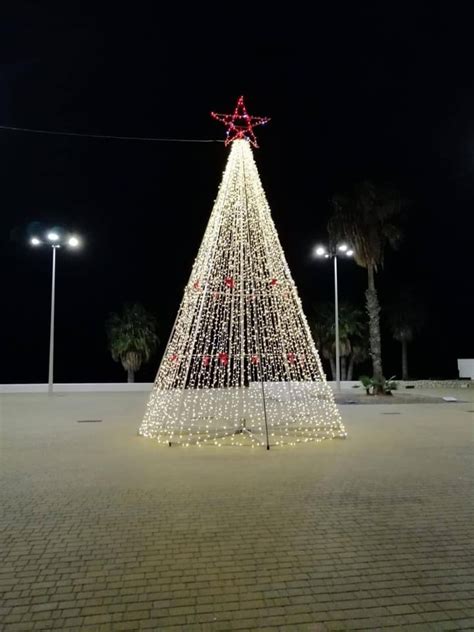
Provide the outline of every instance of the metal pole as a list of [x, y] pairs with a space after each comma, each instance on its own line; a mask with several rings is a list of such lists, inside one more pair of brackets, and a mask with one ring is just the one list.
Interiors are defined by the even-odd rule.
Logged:
[[270, 447], [268, 429], [267, 413], [266, 409], [265, 392], [264, 386], [263, 375], [262, 373], [261, 381], [262, 397], [265, 426], [266, 440], [266, 449], [270, 451]]
[[338, 302], [338, 284], [337, 261], [337, 254], [333, 254], [334, 266], [334, 282], [335, 304], [335, 332], [336, 354], [336, 386], [338, 391], [342, 390], [341, 389], [340, 376], [340, 352], [339, 329], [339, 317], [338, 313], [339, 309]]
[[52, 247], [53, 256], [52, 259], [52, 279], [51, 302], [50, 332], [49, 361], [48, 386], [48, 394], [53, 394], [53, 379], [54, 357], [54, 329], [55, 307], [55, 287], [56, 265], [56, 250], [58, 246], [54, 245]]
[[[262, 353], [260, 333], [260, 329], [258, 323], [258, 316], [255, 321], [256, 330], [257, 350], [260, 360], [259, 365], [259, 374], [261, 386], [263, 410], [265, 427], [266, 449], [270, 450], [268, 423], [266, 404], [265, 395], [264, 378], [262, 364], [263, 360]], [[244, 183], [243, 191], [245, 198], [246, 205], [245, 207], [248, 214], [248, 207], [247, 190]], [[254, 278], [253, 263], [253, 259], [250, 255], [249, 261], [250, 261], [251, 275], [252, 281]], [[247, 218], [247, 237], [250, 244], [250, 226], [248, 216]], [[245, 184], [245, 163], [242, 161], [243, 176], [243, 180]], [[255, 285], [253, 280], [251, 291], [255, 294]]]

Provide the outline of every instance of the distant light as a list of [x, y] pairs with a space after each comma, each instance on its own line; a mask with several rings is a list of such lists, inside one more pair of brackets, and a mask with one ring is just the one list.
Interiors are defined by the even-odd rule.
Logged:
[[342, 244], [338, 246], [338, 250], [342, 252], [346, 252], [348, 250], [348, 246], [346, 244]]
[[78, 247], [80, 244], [78, 237], [72, 236], [68, 239], [68, 245], [72, 247]]
[[329, 258], [330, 256], [330, 255], [326, 253], [324, 256], [325, 258]]
[[30, 241], [30, 242], [33, 246], [37, 246], [41, 244], [41, 240], [36, 237], [32, 237]]
[[57, 241], [59, 240], [59, 236], [58, 234], [54, 232], [51, 232], [47, 234], [47, 236], [48, 240], [53, 241]]
[[349, 257], [353, 255], [353, 250], [350, 250], [350, 249], [346, 251], [346, 256], [350, 256]]
[[326, 249], [322, 246], [318, 246], [315, 250], [315, 254], [318, 256], [322, 256], [326, 254]]

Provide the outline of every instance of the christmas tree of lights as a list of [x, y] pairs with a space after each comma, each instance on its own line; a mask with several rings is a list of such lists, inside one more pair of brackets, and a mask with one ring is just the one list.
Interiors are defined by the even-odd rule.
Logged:
[[298, 443], [346, 436], [331, 388], [327, 383], [311, 333], [275, 227], [254, 160], [251, 145], [257, 146], [252, 127], [267, 123], [268, 118], [248, 116], [241, 96], [232, 115], [211, 114], [228, 126], [226, 144], [232, 145], [215, 203], [160, 365], [139, 434], [169, 445], [249, 445], [253, 447]]

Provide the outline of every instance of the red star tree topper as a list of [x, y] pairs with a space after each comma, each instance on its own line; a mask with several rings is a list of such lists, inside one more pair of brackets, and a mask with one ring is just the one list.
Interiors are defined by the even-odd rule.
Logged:
[[243, 96], [240, 96], [238, 100], [233, 114], [219, 114], [211, 111], [211, 116], [222, 123], [227, 126], [227, 137], [225, 143], [227, 145], [234, 140], [239, 139], [246, 139], [256, 148], [258, 148], [257, 140], [252, 129], [259, 125], [263, 125], [269, 122], [271, 118], [265, 117], [250, 116], [247, 112], [244, 102]]

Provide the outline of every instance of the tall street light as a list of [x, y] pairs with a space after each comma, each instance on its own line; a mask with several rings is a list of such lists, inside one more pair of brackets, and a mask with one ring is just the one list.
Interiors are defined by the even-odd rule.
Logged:
[[340, 350], [339, 327], [339, 316], [338, 293], [338, 268], [337, 261], [339, 256], [347, 258], [353, 256], [353, 250], [351, 250], [347, 244], [342, 243], [332, 247], [328, 247], [321, 245], [315, 247], [313, 251], [313, 256], [327, 259], [332, 258], [334, 263], [334, 285], [335, 319], [336, 374], [336, 387], [339, 392], [341, 388], [340, 379]]
[[49, 360], [48, 381], [48, 393], [52, 395], [53, 389], [54, 367], [54, 334], [55, 312], [55, 295], [56, 273], [56, 253], [58, 249], [64, 246], [75, 249], [81, 245], [80, 239], [74, 235], [70, 235], [62, 234], [53, 230], [46, 233], [43, 238], [36, 236], [31, 237], [30, 244], [35, 247], [39, 247], [43, 245], [51, 247], [52, 251], [52, 278], [51, 301], [50, 330]]

